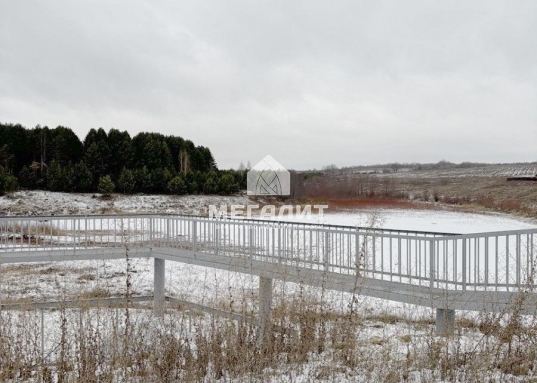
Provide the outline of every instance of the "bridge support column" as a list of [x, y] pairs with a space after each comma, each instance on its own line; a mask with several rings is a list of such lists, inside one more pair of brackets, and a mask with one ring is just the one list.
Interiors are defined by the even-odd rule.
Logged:
[[440, 336], [448, 336], [454, 334], [455, 322], [455, 309], [446, 309], [436, 308], [436, 334]]
[[165, 295], [165, 259], [154, 258], [154, 316], [160, 317], [164, 315]]
[[258, 320], [259, 326], [258, 343], [258, 347], [261, 348], [268, 334], [267, 333], [270, 322], [271, 316], [272, 292], [272, 279], [264, 277], [259, 277], [259, 313]]

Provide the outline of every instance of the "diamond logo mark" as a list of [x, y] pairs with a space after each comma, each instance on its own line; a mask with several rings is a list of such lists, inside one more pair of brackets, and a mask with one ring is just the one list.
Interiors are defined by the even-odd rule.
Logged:
[[275, 159], [268, 154], [263, 160], [256, 164], [247, 174], [247, 187], [248, 195], [270, 196], [277, 195], [284, 196], [290, 194], [290, 173], [279, 163]]

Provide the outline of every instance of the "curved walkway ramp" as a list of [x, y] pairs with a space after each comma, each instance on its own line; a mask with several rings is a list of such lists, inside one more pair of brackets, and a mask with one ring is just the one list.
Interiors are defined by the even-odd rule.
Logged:
[[165, 300], [164, 274], [166, 261], [182, 262], [260, 276], [260, 323], [270, 316], [272, 280], [276, 279], [430, 307], [437, 309], [437, 333], [446, 334], [453, 330], [455, 310], [500, 311], [516, 306], [520, 313], [533, 314], [537, 311], [537, 295], [533, 292], [536, 261], [537, 229], [473, 234], [440, 233], [243, 219], [213, 219], [191, 216], [165, 215], [104, 215], [96, 216], [0, 217], [0, 263], [39, 262], [125, 258], [127, 250], [130, 257], [154, 257], [154, 306], [157, 314], [162, 314]]

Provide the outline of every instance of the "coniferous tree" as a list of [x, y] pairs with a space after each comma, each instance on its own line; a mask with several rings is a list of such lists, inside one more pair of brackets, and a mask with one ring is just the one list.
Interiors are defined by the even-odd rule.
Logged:
[[86, 192], [91, 190], [93, 183], [93, 175], [90, 170], [86, 165], [84, 161], [82, 161], [74, 166], [74, 174], [75, 178], [74, 187], [76, 191], [81, 192]]
[[110, 176], [109, 175], [99, 178], [98, 191], [104, 195], [110, 195], [115, 189], [115, 185]]
[[6, 174], [3, 167], [1, 165], [0, 167], [0, 195], [4, 195], [5, 191], [6, 178]]
[[131, 165], [128, 157], [132, 156], [131, 150], [133, 149], [125, 147], [126, 143], [131, 141], [128, 132], [121, 132], [116, 129], [110, 129], [107, 138], [107, 145], [110, 155], [108, 163], [108, 170], [113, 179], [118, 179], [123, 168], [130, 168]]
[[70, 129], [59, 125], [57, 128], [51, 131], [51, 158], [55, 159], [62, 165], [66, 165], [69, 161], [73, 162], [77, 162], [82, 158], [83, 148], [82, 144], [74, 132]]
[[169, 182], [167, 187], [168, 191], [172, 194], [184, 194], [187, 192], [187, 188], [182, 176], [178, 175], [177, 175]]
[[213, 176], [209, 175], [203, 185], [203, 192], [207, 194], [213, 194], [217, 193], [218, 189], [218, 186], [216, 180], [216, 176]]
[[123, 168], [119, 177], [118, 182], [119, 190], [124, 193], [131, 194], [129, 193], [135, 192], [134, 191], [136, 187], [136, 182], [134, 174], [130, 169]]
[[0, 195], [4, 195], [6, 193], [10, 193], [15, 191], [18, 190], [18, 184], [17, 179], [13, 176], [5, 172], [2, 166], [0, 166]]
[[[102, 128], [90, 130], [82, 142], [70, 128], [61, 126], [51, 129], [46, 126], [27, 129], [20, 125], [4, 124], [0, 123], [0, 165], [3, 169], [3, 183], [9, 175], [15, 180], [19, 179], [22, 187], [29, 189], [39, 188], [62, 191], [91, 192], [97, 190], [100, 179], [107, 176], [118, 185], [119, 190], [126, 192], [160, 193], [169, 191], [170, 182], [178, 175], [182, 176], [172, 184], [179, 185], [174, 190], [183, 193], [226, 193], [239, 188], [236, 184], [242, 184], [244, 180], [234, 171], [219, 172], [209, 149], [202, 146], [195, 146], [193, 142], [176, 136], [167, 136], [157, 133], [140, 133], [131, 138], [128, 132], [111, 129], [108, 133]], [[13, 185], [11, 177], [8, 184]]]
[[65, 183], [63, 175], [63, 171], [60, 164], [57, 160], [53, 160], [50, 164], [47, 170], [47, 186], [49, 190], [56, 191], [63, 191], [64, 185]]
[[87, 149], [84, 156], [84, 162], [87, 167], [91, 173], [91, 184], [89, 185], [94, 185], [95, 181], [99, 179], [101, 175], [101, 165], [100, 167], [101, 160], [101, 156], [98, 143], [94, 141]]
[[137, 169], [135, 176], [137, 183], [137, 190], [145, 193], [149, 193], [151, 190], [153, 186], [150, 173], [145, 165], [141, 169]]
[[71, 161], [69, 161], [67, 165], [62, 169], [63, 175], [63, 181], [64, 183], [63, 190], [67, 192], [71, 192], [75, 191], [75, 167]]
[[24, 166], [19, 174], [18, 179], [21, 186], [26, 189], [33, 189], [35, 186], [35, 173], [31, 171], [30, 170], [27, 166]]
[[221, 177], [219, 181], [218, 189], [220, 194], [225, 194], [223, 195], [231, 194], [237, 191], [238, 191], [236, 185], [235, 180], [233, 176], [230, 172], [225, 172]]

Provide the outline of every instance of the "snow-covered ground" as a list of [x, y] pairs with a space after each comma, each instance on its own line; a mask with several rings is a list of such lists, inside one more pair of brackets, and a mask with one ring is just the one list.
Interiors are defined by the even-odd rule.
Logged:
[[[104, 261], [84, 261], [60, 264], [3, 265], [3, 276], [0, 288], [3, 297], [15, 300], [30, 298], [34, 300], [57, 299], [58, 295], [71, 298], [105, 291], [109, 295], [123, 294], [125, 285], [126, 261]], [[13, 213], [42, 214], [73, 212], [99, 213], [104, 207], [112, 205], [112, 212], [149, 212], [192, 213], [205, 208], [210, 204], [248, 204], [248, 197], [138, 195], [132, 196], [119, 195], [108, 201], [93, 197], [87, 194], [74, 194], [31, 191], [16, 193], [10, 197], [0, 197], [0, 209]], [[323, 217], [311, 216], [309, 222], [356, 226], [375, 226], [394, 229], [463, 233], [497, 231], [537, 227], [537, 222], [502, 214], [473, 214], [447, 211], [391, 209], [362, 209], [327, 213]], [[166, 287], [169, 294], [191, 301], [213, 305], [221, 305], [233, 300], [232, 296], [247, 291], [255, 298], [257, 293], [257, 277], [190, 265], [168, 262]], [[131, 262], [133, 291], [137, 294], [152, 294], [152, 260], [134, 258]], [[363, 298], [375, 309], [398, 309], [406, 306], [402, 304]], [[286, 220], [305, 220], [297, 217], [286, 217]]]
[[289, 216], [289, 220], [338, 225], [357, 226], [368, 226], [372, 223], [383, 228], [390, 229], [451, 233], [465, 234], [470, 233], [500, 231], [537, 228], [537, 221], [530, 219], [515, 217], [507, 214], [495, 213], [478, 214], [472, 213], [464, 213], [451, 211], [406, 209], [361, 209], [338, 212], [327, 212], [322, 217], [312, 216], [306, 220], [300, 217]]
[[[93, 291], [104, 290], [111, 295], [124, 293], [126, 265], [125, 261], [106, 261], [102, 260], [67, 263], [18, 265], [3, 266], [3, 277], [0, 289], [4, 298], [18, 299], [31, 298], [35, 300], [54, 299], [58, 294], [73, 297], [81, 291], [88, 295]], [[137, 195], [132, 196], [118, 195], [111, 200], [102, 200], [89, 194], [72, 194], [37, 191], [17, 192], [9, 197], [0, 197], [0, 211], [21, 214], [42, 214], [84, 212], [95, 215], [107, 207], [113, 212], [148, 212], [193, 213], [205, 209], [211, 204], [248, 204], [248, 197]], [[361, 209], [326, 213], [322, 217], [312, 216], [306, 221], [318, 223], [355, 226], [374, 226], [393, 229], [461, 233], [499, 231], [516, 229], [537, 228], [537, 222], [502, 214], [474, 214], [448, 211], [392, 209]], [[248, 276], [195, 266], [168, 262], [167, 269], [167, 288], [169, 293], [187, 300], [222, 305], [221, 291], [257, 291], [257, 277]], [[133, 291], [138, 294], [152, 294], [152, 260], [131, 259]], [[304, 221], [304, 218], [288, 216], [285, 220]], [[374, 307], [386, 306], [375, 300]], [[388, 303], [389, 307], [400, 304]]]
[[246, 196], [188, 195], [181, 196], [171, 195], [113, 195], [111, 199], [102, 199], [99, 194], [83, 193], [66, 193], [42, 191], [20, 191], [10, 195], [0, 197], [0, 215], [50, 215], [87, 214], [106, 214], [139, 212], [140, 213], [165, 213], [188, 214], [201, 214], [208, 209], [209, 205], [229, 204], [242, 205], [248, 204], [249, 200]]
[[[0, 298], [2, 302], [26, 300], [38, 301], [120, 295], [125, 293], [128, 277], [134, 295], [151, 295], [153, 291], [153, 259], [131, 259], [129, 266], [126, 260], [79, 261], [75, 262], [8, 265], [0, 267]], [[391, 350], [395, 358], [404, 358], [410, 347], [405, 339], [410, 339], [414, 348], [425, 347], [432, 332], [433, 309], [400, 303], [330, 291], [320, 292], [315, 288], [305, 287], [307, 295], [324, 301], [327, 309], [341, 313], [347, 311], [351, 301], [366, 319], [361, 323], [358, 338], [365, 352], [373, 354], [382, 350]], [[0, 197], [0, 214], [41, 214], [135, 212], [193, 213], [211, 204], [248, 204], [247, 197], [189, 196], [117, 196], [108, 201], [86, 195], [43, 192], [19, 192], [10, 197]], [[501, 214], [474, 214], [433, 210], [364, 209], [329, 213], [321, 217], [311, 217], [310, 222], [357, 226], [379, 225], [383, 228], [462, 233], [496, 231], [537, 227], [537, 222]], [[166, 262], [166, 293], [184, 300], [228, 310], [241, 311], [241, 305], [256, 306], [258, 296], [258, 277], [173, 262]], [[300, 373], [283, 366], [275, 372], [273, 381], [308, 381], [327, 365], [320, 359], [316, 361], [313, 356]], [[294, 284], [275, 281], [274, 292], [274, 304], [297, 296], [302, 287]], [[482, 336], [478, 331], [464, 329], [460, 349], [471, 350], [479, 344]], [[368, 381], [368, 377], [335, 373], [333, 381]], [[54, 334], [58, 313], [46, 312], [47, 334]], [[458, 317], [476, 318], [478, 313], [458, 313]], [[377, 319], [387, 315], [399, 318], [391, 322]], [[291, 379], [283, 378], [290, 373]]]
[[[98, 194], [84, 193], [86, 194], [40, 191], [20, 191], [7, 196], [0, 197], [0, 215], [41, 215], [82, 214], [152, 213], [203, 214], [207, 212], [210, 205], [248, 205], [252, 201], [246, 196], [188, 195], [181, 196], [169, 195], [113, 195], [111, 199], [102, 199]], [[397, 209], [370, 209], [369, 208], [325, 213], [322, 217], [314, 215], [309, 218], [308, 222], [355, 226], [367, 226], [372, 223], [390, 229], [463, 233], [497, 231], [530, 228], [537, 228], [537, 221], [499, 213], [483, 213], [475, 214], [441, 210]], [[288, 216], [285, 220], [299, 221], [305, 218]]]
[[537, 166], [533, 164], [507, 165], [492, 165], [467, 168], [434, 169], [428, 170], [420, 170], [400, 171], [396, 173], [391, 173], [377, 174], [380, 176], [385, 176], [403, 178], [407, 177], [420, 178], [439, 178], [448, 177], [452, 178], [475, 177], [523, 177], [534, 177], [537, 173]]

